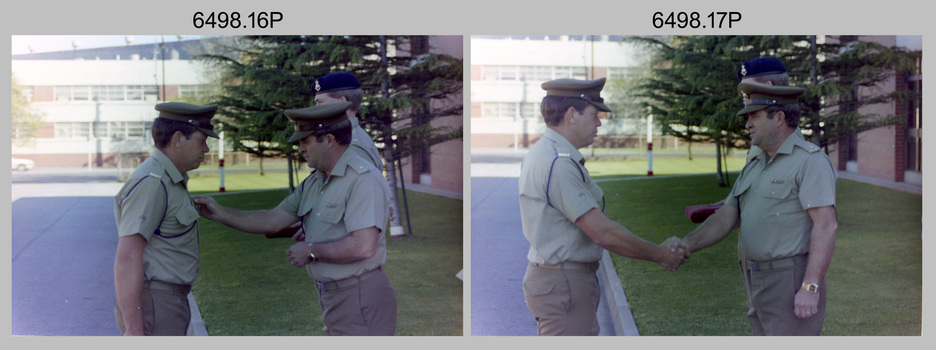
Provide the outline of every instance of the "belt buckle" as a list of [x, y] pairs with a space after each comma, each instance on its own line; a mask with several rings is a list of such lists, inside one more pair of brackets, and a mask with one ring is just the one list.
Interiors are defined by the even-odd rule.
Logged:
[[760, 271], [759, 262], [751, 260], [749, 260], [749, 265], [751, 270], [756, 271]]
[[315, 282], [319, 289], [322, 290], [326, 291], [328, 290], [323, 282], [318, 281], [316, 280]]

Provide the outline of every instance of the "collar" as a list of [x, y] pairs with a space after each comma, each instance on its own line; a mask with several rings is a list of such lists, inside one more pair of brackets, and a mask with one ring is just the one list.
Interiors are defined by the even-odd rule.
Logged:
[[348, 118], [351, 124], [352, 128], [360, 127], [360, 123], [357, 117], [353, 118]]
[[[329, 177], [340, 176], [344, 176], [347, 170], [351, 165], [349, 163], [353, 158], [354, 152], [350, 151], [350, 145], [342, 154], [331, 170]], [[316, 171], [317, 174], [324, 179], [325, 173], [321, 171]]]
[[168, 176], [173, 183], [177, 183], [188, 180], [188, 175], [180, 172], [168, 157], [160, 150], [157, 147], [152, 154], [152, 157], [156, 160], [158, 164], [162, 166]]
[[544, 133], [544, 137], [552, 141], [557, 152], [568, 152], [569, 157], [580, 164], [584, 165], [585, 160], [580, 151], [571, 144], [567, 139], [552, 128], [547, 127]]
[[[778, 149], [774, 157], [780, 154], [789, 154], [793, 153], [794, 147], [802, 141], [805, 141], [803, 136], [801, 130], [797, 127], [792, 134], [788, 136]], [[754, 152], [754, 158], [766, 159], [767, 155], [766, 151], [756, 146], [752, 146], [751, 151]]]

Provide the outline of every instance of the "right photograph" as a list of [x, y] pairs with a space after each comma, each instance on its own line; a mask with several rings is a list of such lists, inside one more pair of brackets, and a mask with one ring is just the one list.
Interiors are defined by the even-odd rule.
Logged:
[[471, 336], [771, 336], [792, 335], [855, 336], [920, 336], [922, 331], [922, 35], [672, 36], [581, 35], [479, 35], [470, 37]]

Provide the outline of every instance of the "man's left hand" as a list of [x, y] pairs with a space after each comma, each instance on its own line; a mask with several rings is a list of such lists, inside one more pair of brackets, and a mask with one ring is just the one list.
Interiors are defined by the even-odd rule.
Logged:
[[807, 319], [818, 313], [819, 293], [812, 294], [808, 292], [803, 288], [799, 288], [795, 296], [794, 307], [794, 312], [798, 319]]
[[303, 242], [299, 242], [290, 247], [286, 252], [287, 258], [289, 262], [293, 265], [297, 267], [302, 267], [310, 262], [309, 249], [307, 244]]

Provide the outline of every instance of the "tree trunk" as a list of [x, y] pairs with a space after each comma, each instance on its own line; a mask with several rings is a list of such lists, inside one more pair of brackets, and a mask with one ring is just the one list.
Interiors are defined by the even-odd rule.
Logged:
[[[403, 229], [400, 216], [396, 185], [396, 173], [395, 158], [393, 152], [392, 127], [392, 117], [388, 115], [385, 118], [382, 133], [384, 141], [384, 154], [387, 180], [390, 190], [390, 208], [391, 236], [402, 233]], [[380, 51], [381, 57], [381, 87], [384, 98], [389, 98], [387, 63], [387, 41], [385, 36], [381, 35], [380, 40], [381, 47]]]
[[720, 140], [716, 139], [716, 153], [717, 173], [718, 187], [726, 187], [726, 183], [724, 177], [722, 169], [721, 152], [721, 148], [722, 146]]
[[288, 177], [290, 192], [293, 192], [295, 188], [293, 174], [294, 176], [292, 155], [291, 153], [286, 155], [287, 161], [288, 173]]
[[692, 161], [693, 160], [692, 147], [692, 142], [690, 138], [688, 141], [687, 139], [687, 150], [688, 160]]

